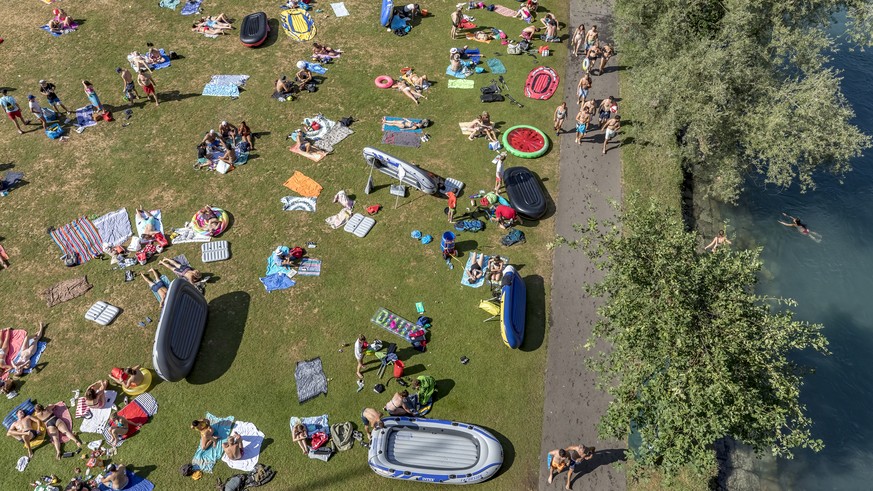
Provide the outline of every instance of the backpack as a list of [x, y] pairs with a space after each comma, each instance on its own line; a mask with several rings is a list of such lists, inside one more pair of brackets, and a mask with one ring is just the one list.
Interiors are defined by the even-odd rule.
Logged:
[[477, 219], [471, 219], [469, 220], [464, 220], [460, 221], [455, 224], [455, 229], [459, 231], [476, 232], [480, 231], [484, 229], [484, 223]]
[[237, 474], [228, 479], [225, 483], [221, 484], [220, 481], [217, 489], [221, 491], [244, 491], [245, 487], [246, 487], [247, 475], [243, 474]]
[[507, 44], [507, 54], [514, 55], [520, 55], [522, 52], [522, 50], [519, 43], [511, 43], [511, 42]]
[[353, 428], [351, 422], [346, 422], [342, 423], [331, 425], [331, 440], [338, 451], [345, 451], [353, 448], [354, 442], [352, 434], [353, 434]]
[[484, 87], [480, 88], [480, 90], [483, 95], [499, 93], [499, 89], [496, 84], [497, 83], [492, 83], [491, 85]]
[[526, 241], [524, 233], [520, 230], [512, 228], [514, 229], [510, 229], [509, 233], [501, 239], [501, 244], [505, 246], [511, 246], [515, 244], [520, 242], [524, 243]]
[[245, 487], [247, 488], [256, 487], [266, 484], [274, 478], [276, 473], [272, 468], [259, 463], [255, 467], [247, 476]]
[[293, 247], [289, 253], [290, 257], [294, 260], [299, 260], [303, 258], [305, 254], [305, 250], [302, 248], [298, 246], [294, 247], [294, 249]]
[[189, 477], [193, 474], [194, 470], [193, 465], [189, 463], [190, 464], [185, 464], [180, 467], [180, 474], [184, 477]]
[[528, 51], [531, 47], [532, 46], [530, 42], [526, 40], [522, 39], [518, 44], [518, 48], [520, 52], [524, 52]]
[[53, 139], [57, 139], [61, 137], [64, 133], [63, 128], [57, 123], [55, 123], [49, 126], [48, 126], [45, 132], [48, 138]]
[[485, 103], [496, 102], [501, 102], [505, 100], [504, 96], [494, 93], [489, 94], [484, 94], [480, 96], [481, 102]]

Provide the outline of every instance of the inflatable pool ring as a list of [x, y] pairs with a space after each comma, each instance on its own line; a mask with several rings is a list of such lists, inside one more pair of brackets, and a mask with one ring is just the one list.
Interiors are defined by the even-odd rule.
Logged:
[[143, 374], [143, 379], [142, 383], [136, 386], [128, 388], [121, 386], [124, 393], [130, 396], [137, 396], [144, 393], [152, 386], [153, 378], [151, 370], [144, 368], [140, 369]]
[[587, 72], [590, 66], [590, 61], [587, 57], [583, 59], [582, 65], [582, 69]]
[[510, 128], [503, 133], [502, 137], [503, 145], [509, 153], [517, 157], [524, 158], [536, 158], [542, 156], [549, 149], [549, 140], [545, 134], [537, 128], [526, 125], [518, 125]]
[[381, 75], [376, 77], [374, 81], [375, 85], [379, 88], [385, 89], [389, 88], [394, 84], [394, 80], [390, 77], [386, 75]]
[[206, 220], [203, 219], [198, 211], [191, 219], [191, 227], [196, 233], [217, 237], [226, 230], [229, 224], [229, 214], [225, 211], [221, 209], [213, 207], [212, 210], [218, 217], [220, 224], [219, 228], [214, 231], [210, 231]]

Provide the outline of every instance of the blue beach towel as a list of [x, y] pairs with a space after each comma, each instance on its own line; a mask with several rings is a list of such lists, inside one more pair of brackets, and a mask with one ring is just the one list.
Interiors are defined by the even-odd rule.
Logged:
[[235, 85], [239, 87], [243, 87], [246, 83], [250, 76], [246, 75], [215, 75], [211, 77], [210, 83], [221, 85]]
[[268, 276], [279, 273], [284, 274], [290, 273], [294, 270], [287, 266], [283, 266], [279, 263], [282, 261], [278, 259], [278, 253], [287, 254], [291, 251], [287, 246], [279, 246], [270, 256], [267, 260], [267, 266], [266, 275]]
[[189, 1], [184, 4], [181, 11], [181, 15], [193, 15], [199, 13], [200, 10], [201, 0], [192, 0], [194, 1]]
[[180, 3], [180, 0], [161, 0], [159, 4], [160, 7], [169, 9], [174, 10], [177, 8]]
[[281, 273], [275, 273], [265, 277], [259, 278], [268, 293], [274, 291], [286, 289], [293, 286], [297, 283], [285, 274]]
[[217, 84], [210, 82], [203, 87], [202, 95], [207, 96], [230, 97], [235, 98], [239, 98], [239, 86], [232, 84]]
[[[128, 478], [129, 484], [123, 489], [126, 491], [151, 491], [155, 488], [154, 484], [146, 479], [135, 474], [130, 470], [126, 470], [126, 474]], [[101, 491], [111, 491], [113, 489], [101, 483], [98, 488]]]
[[75, 111], [76, 121], [75, 126], [86, 127], [93, 126], [97, 124], [93, 117], [94, 107], [95, 106], [90, 105], [80, 108]]
[[290, 426], [292, 430], [297, 423], [302, 423], [307, 432], [307, 436], [310, 437], [317, 432], [322, 431], [327, 435], [330, 436], [330, 428], [328, 422], [328, 415], [324, 413], [324, 415], [312, 417], [306, 417], [301, 419], [297, 417], [290, 417]]
[[390, 25], [390, 29], [393, 31], [399, 29], [404, 29], [407, 27], [408, 23], [406, 19], [398, 15], [394, 15], [391, 21]]
[[313, 73], [323, 75], [329, 70], [320, 64], [321, 63], [306, 62], [307, 69]]
[[[47, 347], [47, 343], [43, 341], [39, 341], [37, 345], [37, 350], [32, 356], [30, 360], [30, 367], [32, 368], [21, 370], [22, 374], [27, 374], [31, 372], [33, 367], [37, 365], [42, 354]], [[20, 358], [20, 351], [14, 359], [12, 363], [18, 363]], [[25, 347], [22, 345], [22, 349]]]
[[62, 32], [53, 32], [47, 24], [39, 27], [50, 34], [54, 37], [58, 37], [62, 35], [64, 33]]
[[[388, 124], [383, 124], [383, 131], [405, 132], [416, 133], [422, 133], [422, 129], [411, 129], [407, 128], [405, 129], [399, 126], [392, 125]], [[392, 121], [397, 121], [401, 122], [405, 119], [419, 124], [423, 120], [412, 118], [390, 117], [384, 117], [384, 120], [391, 122]]]
[[505, 74], [506, 70], [505, 66], [502, 61], [496, 58], [489, 58], [486, 62], [492, 74]]
[[201, 471], [211, 473], [215, 464], [223, 455], [223, 449], [222, 445], [230, 435], [235, 417], [231, 416], [222, 418], [213, 415], [207, 412], [206, 417], [212, 427], [214, 436], [217, 437], [217, 441], [209, 449], [205, 450], [200, 449], [199, 444], [192, 460], [192, 464]]
[[446, 74], [456, 78], [463, 79], [467, 78], [467, 76], [463, 71], [463, 67], [460, 71], [455, 72], [451, 70], [451, 66], [448, 66], [446, 70]]
[[481, 58], [480, 50], [477, 48], [469, 48], [464, 51], [463, 55], [475, 64], [478, 64]]
[[2, 423], [4, 427], [8, 430], [11, 426], [18, 419], [16, 414], [18, 410], [24, 410], [27, 415], [31, 415], [34, 411], [34, 405], [32, 400], [28, 399], [12, 409], [5, 417]]
[[165, 51], [162, 47], [159, 51], [163, 58], [161, 62], [157, 63], [150, 64], [150, 68], [153, 70], [157, 70], [169, 67], [171, 66], [171, 62], [169, 56], [165, 52]]

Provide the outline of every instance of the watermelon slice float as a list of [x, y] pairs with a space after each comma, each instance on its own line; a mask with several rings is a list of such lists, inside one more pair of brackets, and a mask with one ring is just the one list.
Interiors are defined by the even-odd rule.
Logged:
[[543, 132], [534, 127], [526, 125], [518, 125], [510, 128], [503, 133], [502, 140], [504, 146], [509, 153], [517, 157], [524, 158], [536, 158], [545, 154], [549, 147], [549, 139]]

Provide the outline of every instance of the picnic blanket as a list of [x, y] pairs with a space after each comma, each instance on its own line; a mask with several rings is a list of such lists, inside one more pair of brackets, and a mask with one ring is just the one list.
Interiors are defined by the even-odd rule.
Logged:
[[292, 190], [305, 197], [318, 197], [323, 188], [323, 187], [313, 180], [296, 170], [294, 173], [283, 185]]
[[471, 89], [475, 87], [475, 80], [464, 79], [462, 80], [449, 80], [447, 86], [448, 88], [465, 89]]
[[322, 394], [327, 394], [327, 379], [323, 369], [321, 358], [316, 358], [311, 360], [297, 362], [295, 370], [295, 377], [297, 388], [298, 400], [301, 404]]
[[421, 137], [415, 133], [404, 132], [384, 131], [381, 143], [398, 146], [417, 148], [421, 146]]
[[221, 84], [210, 82], [205, 85], [201, 95], [208, 96], [226, 97], [239, 98], [239, 86], [232, 84]]
[[343, 1], [338, 3], [332, 3], [330, 4], [333, 10], [336, 17], [341, 17], [348, 16], [349, 13]]
[[198, 469], [204, 472], [212, 473], [214, 466], [223, 454], [223, 450], [222, 446], [230, 434], [234, 420], [234, 416], [224, 417], [217, 417], [207, 412], [205, 416], [213, 430], [213, 434], [217, 439], [214, 445], [205, 450], [201, 449], [198, 441], [197, 449], [192, 460], [192, 464]]
[[147, 212], [151, 216], [148, 218], [144, 218], [138, 213], [136, 213], [135, 220], [136, 222], [137, 234], [141, 237], [147, 225], [151, 223], [152, 228], [163, 233], [164, 231], [162, 220], [162, 215], [161, 210], [152, 210]]
[[78, 26], [75, 22], [71, 23], [71, 27], [66, 29], [62, 29], [60, 32], [52, 31], [48, 24], [39, 27], [43, 30], [50, 34], [54, 37], [58, 37], [64, 34], [72, 32], [76, 30]]
[[[105, 430], [113, 409], [117, 395], [115, 391], [106, 390], [105, 393], [106, 402], [102, 408], [89, 408], [86, 410], [90, 413], [90, 417], [82, 420], [79, 431], [85, 433], [91, 433], [102, 434]], [[79, 399], [85, 401], [84, 397]]]
[[[128, 478], [128, 485], [123, 489], [126, 491], [151, 491], [155, 488], [154, 484], [143, 477], [138, 476], [130, 470], [126, 468], [126, 474]], [[101, 491], [111, 491], [113, 489], [104, 484], [99, 484], [98, 489]]]
[[501, 5], [494, 5], [494, 12], [506, 17], [514, 17], [517, 13], [517, 11], [506, 7]]
[[496, 58], [489, 58], [486, 62], [492, 74], [503, 74], [507, 73], [506, 68], [502, 61]]
[[283, 206], [283, 211], [297, 211], [316, 212], [316, 204], [317, 198], [311, 197], [299, 197], [287, 196], [280, 199]]
[[259, 279], [268, 293], [274, 291], [286, 289], [293, 286], [297, 283], [287, 275], [282, 273], [275, 273], [266, 276]]
[[178, 5], [180, 4], [180, 0], [161, 0], [159, 4], [159, 7], [166, 8], [173, 10], [175, 10]]
[[396, 121], [399, 123], [401, 123], [406, 119], [414, 123], [420, 123], [423, 121], [421, 119], [409, 118], [387, 116], [382, 119], [389, 123], [383, 123], [382, 128], [383, 132], [389, 132], [387, 131], [396, 132], [421, 133], [424, 131], [420, 128], [404, 128], [398, 125], [390, 124], [390, 122]]
[[325, 415], [301, 418], [294, 416], [290, 417], [290, 427], [293, 431], [294, 426], [298, 423], [302, 423], [307, 431], [307, 436], [310, 437], [317, 432], [322, 431], [329, 436], [330, 434], [330, 428], [328, 422], [328, 414], [323, 414]]
[[201, 0], [188, 0], [183, 6], [181, 10], [181, 15], [191, 15], [198, 14], [200, 11]]
[[259, 431], [253, 423], [236, 421], [233, 426], [232, 433], [237, 433], [241, 438], [243, 443], [242, 456], [241, 460], [232, 460], [223, 455], [222, 459], [230, 468], [246, 472], [253, 471], [258, 462], [261, 449], [265, 436], [263, 432]]
[[75, 110], [76, 122], [73, 124], [78, 127], [88, 127], [96, 125], [97, 123], [94, 119], [94, 112], [95, 106], [89, 105]]
[[481, 287], [485, 281], [485, 277], [488, 273], [487, 267], [490, 256], [484, 256], [483, 261], [483, 274], [478, 281], [471, 283], [470, 278], [468, 272], [473, 263], [473, 254], [469, 254], [468, 260], [466, 264], [462, 275], [461, 284], [468, 287], [477, 288]]
[[208, 235], [198, 232], [189, 226], [173, 229], [173, 233], [177, 235], [171, 239], [173, 244], [177, 244], [195, 242], [209, 242], [212, 237]]
[[350, 128], [340, 124], [336, 124], [322, 137], [314, 142], [313, 146], [327, 152], [333, 152], [333, 146], [354, 133]]
[[98, 231], [90, 220], [84, 217], [81, 217], [70, 223], [49, 231], [51, 237], [65, 255], [77, 257], [80, 263], [88, 261], [102, 254], [102, 239]]
[[129, 239], [132, 235], [131, 223], [126, 208], [123, 208], [107, 213], [99, 217], [92, 222], [95, 228], [101, 237], [103, 244], [112, 247], [121, 245]]
[[302, 259], [298, 268], [298, 276], [320, 276], [321, 270], [322, 260], [319, 259], [307, 258]]
[[61, 303], [74, 299], [85, 294], [92, 286], [87, 280], [86, 276], [69, 279], [58, 283], [41, 292], [40, 295], [46, 302], [48, 307], [52, 307]]

